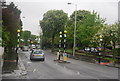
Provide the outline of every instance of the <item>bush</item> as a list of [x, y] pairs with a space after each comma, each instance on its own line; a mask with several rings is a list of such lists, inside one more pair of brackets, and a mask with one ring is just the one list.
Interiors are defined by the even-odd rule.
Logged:
[[106, 46], [107, 49], [111, 49], [112, 51], [112, 46]]
[[77, 48], [76, 46], [75, 50], [79, 50], [78, 46]]
[[115, 48], [114, 50], [113, 48], [113, 53], [118, 56], [120, 56], [120, 48]]

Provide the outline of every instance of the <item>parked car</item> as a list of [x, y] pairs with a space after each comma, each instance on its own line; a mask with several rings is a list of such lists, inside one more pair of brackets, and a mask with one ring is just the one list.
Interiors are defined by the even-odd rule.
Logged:
[[92, 53], [98, 53], [100, 51], [95, 48], [91, 48], [90, 51]]
[[34, 49], [34, 51], [33, 49], [30, 55], [30, 59], [31, 61], [34, 60], [40, 60], [44, 61], [45, 59], [45, 55], [43, 51], [43, 50], [38, 49]]
[[27, 46], [23, 46], [22, 49], [24, 51], [28, 51], [29, 49], [29, 47]]
[[90, 52], [90, 48], [89, 47], [85, 47], [84, 51], [89, 52]]

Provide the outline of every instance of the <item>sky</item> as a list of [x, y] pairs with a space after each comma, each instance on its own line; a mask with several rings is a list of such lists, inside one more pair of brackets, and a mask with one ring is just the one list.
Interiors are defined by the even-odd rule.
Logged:
[[[118, 21], [118, 1], [120, 0], [6, 0], [8, 3], [12, 1], [13, 2], [14, 2], [17, 7], [18, 5], [18, 8], [22, 11], [21, 15], [21, 19], [23, 23], [23, 30], [28, 30], [32, 32], [32, 34], [39, 35], [39, 33], [41, 33], [40, 25], [39, 24], [39, 20], [42, 20], [43, 16], [43, 14], [47, 12], [49, 10], [63, 10], [66, 14], [67, 12], [69, 17], [72, 13], [73, 13], [75, 9], [75, 6], [74, 4], [78, 4], [77, 5], [77, 10], [87, 10], [92, 12], [93, 10], [97, 12], [102, 18], [106, 18], [106, 23], [111, 24], [112, 24]], [[75, 3], [72, 5], [69, 5], [67, 4], [68, 2], [73, 3]]]

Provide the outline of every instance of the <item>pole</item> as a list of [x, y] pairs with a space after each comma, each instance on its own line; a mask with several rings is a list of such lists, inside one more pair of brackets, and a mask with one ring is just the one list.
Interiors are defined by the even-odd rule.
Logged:
[[64, 54], [66, 51], [66, 33], [64, 33]]
[[20, 50], [19, 46], [20, 47], [19, 43], [20, 45], [20, 30], [18, 30], [18, 46], [16, 51], [17, 53], [16, 61], [16, 65], [18, 65], [18, 53], [20, 52], [19, 48]]
[[63, 57], [63, 61], [66, 62], [67, 60], [66, 47], [66, 35], [67, 31], [65, 29], [63, 36], [64, 34], [63, 38], [64, 36], [64, 50]]
[[60, 36], [59, 45], [59, 49], [58, 56], [58, 60], [60, 60], [60, 55], [62, 44], [62, 38], [61, 40], [62, 36], [62, 32], [59, 32], [59, 38]]
[[100, 59], [101, 55], [101, 44], [100, 42], [99, 54], [99, 65], [101, 62], [101, 57]]
[[99, 37], [100, 39], [100, 43], [99, 54], [99, 65], [101, 62], [101, 57], [100, 59], [101, 56], [102, 44], [103, 39], [101, 38], [103, 38], [101, 34]]
[[75, 52], [76, 44], [76, 22], [77, 10], [77, 4], [75, 4], [75, 23], [74, 27], [75, 25], [74, 30], [74, 38], [73, 51], [73, 56], [75, 56]]
[[19, 31], [18, 34], [18, 47], [19, 49], [20, 38]]

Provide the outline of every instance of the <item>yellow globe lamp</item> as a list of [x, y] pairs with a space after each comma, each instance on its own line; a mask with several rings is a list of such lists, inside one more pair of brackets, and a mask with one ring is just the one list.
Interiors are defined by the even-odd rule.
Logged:
[[64, 32], [65, 33], [67, 33], [66, 29]]
[[101, 34], [100, 36], [98, 37], [102, 39], [103, 38]]
[[17, 32], [20, 33], [21, 32], [18, 28]]
[[59, 32], [59, 34], [62, 34], [62, 32]]
[[33, 41], [30, 42], [33, 43]]

